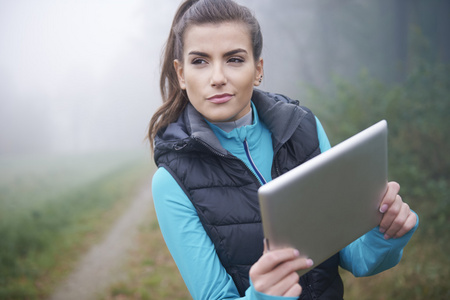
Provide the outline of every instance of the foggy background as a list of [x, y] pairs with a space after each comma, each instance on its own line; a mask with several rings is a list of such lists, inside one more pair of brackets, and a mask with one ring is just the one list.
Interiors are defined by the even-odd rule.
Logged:
[[[169, 31], [173, 15], [180, 1], [133, 0], [129, 1], [88, 0], [42, 1], [19, 0], [14, 1], [0, 0], [0, 154], [47, 153], [68, 153], [149, 147], [144, 140], [149, 119], [157, 106], [161, 103], [158, 86], [159, 60], [162, 46]], [[406, 67], [407, 30], [412, 17], [425, 24], [426, 33], [437, 46], [437, 56], [444, 61], [449, 62], [449, 1], [375, 1], [353, 0], [344, 1], [286, 0], [281, 1], [259, 0], [242, 0], [238, 1], [254, 10], [261, 24], [264, 37], [265, 78], [261, 88], [298, 98], [302, 96], [302, 84], [326, 88], [334, 74], [348, 79], [354, 77], [363, 69], [368, 69], [371, 74], [386, 81], [402, 81]], [[426, 13], [417, 15], [418, 10]]]
[[177, 5], [176, 1], [145, 1], [141, 0], [121, 1], [98, 0], [56, 1], [49, 0], [37, 1], [22, 0], [16, 1], [0, 0], [0, 154], [41, 153], [65, 153], [120, 149], [133, 149], [142, 147], [148, 121], [154, 109], [160, 102], [157, 82], [160, 51], [170, 24], [170, 17]]
[[[149, 143], [145, 140], [149, 120], [161, 102], [158, 85], [160, 54], [180, 0], [0, 0], [0, 298], [15, 299], [43, 299], [53, 288], [47, 277], [62, 268], [83, 250], [79, 246], [121, 216], [123, 208], [136, 199], [134, 191], [142, 186], [149, 192], [154, 166], [147, 163], [151, 160]], [[351, 275], [344, 278], [347, 299], [450, 299], [450, 241], [444, 238], [450, 230], [450, 121], [450, 0], [236, 0], [254, 11], [261, 25], [264, 38], [263, 54], [265, 75], [260, 89], [284, 94], [311, 108], [322, 122], [332, 145], [382, 119], [389, 122], [389, 179], [401, 182], [401, 196], [421, 216], [419, 228], [408, 245], [400, 267], [371, 278], [355, 280]], [[178, 273], [175, 266], [170, 274], [164, 276], [147, 263], [158, 246], [164, 246], [162, 240], [152, 242], [151, 236], [159, 230], [153, 216], [145, 219], [148, 225], [139, 247], [144, 260], [128, 291], [141, 290], [143, 294], [184, 290], [185, 286], [180, 277], [178, 288], [171, 288], [158, 280], [163, 277], [174, 280]], [[124, 245], [128, 242], [115, 241], [116, 245]], [[144, 202], [151, 203], [146, 193]], [[61, 258], [52, 251], [65, 254]], [[98, 284], [97, 278], [88, 281]]]

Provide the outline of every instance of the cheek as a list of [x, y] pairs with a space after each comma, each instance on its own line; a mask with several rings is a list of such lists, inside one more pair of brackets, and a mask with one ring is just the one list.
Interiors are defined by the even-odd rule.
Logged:
[[255, 81], [255, 73], [252, 71], [247, 71], [245, 74], [245, 76], [241, 76], [243, 75], [242, 73], [237, 83], [241, 88], [246, 89], [253, 89]]
[[236, 85], [245, 86], [253, 83], [254, 81], [255, 73], [253, 69], [254, 68], [244, 67], [246, 68], [236, 69], [229, 69], [227, 73], [227, 75], [228, 79], [232, 81]]
[[194, 76], [190, 74], [187, 74], [187, 76], [185, 76], [185, 81], [186, 91], [188, 94], [188, 95], [192, 94], [193, 95], [197, 93], [200, 85], [199, 82], [200, 80], [199, 76]]
[[197, 106], [202, 103], [203, 95], [202, 90], [201, 88], [198, 80], [188, 80], [190, 81], [186, 81], [186, 91], [188, 98], [189, 102], [198, 108]]

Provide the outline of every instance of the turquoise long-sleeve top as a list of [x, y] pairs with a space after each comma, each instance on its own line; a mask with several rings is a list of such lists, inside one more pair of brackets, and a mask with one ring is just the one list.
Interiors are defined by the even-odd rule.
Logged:
[[[155, 209], [162, 234], [169, 250], [182, 276], [189, 291], [194, 299], [246, 299], [251, 300], [297, 299], [295, 298], [270, 296], [257, 292], [251, 283], [245, 296], [241, 298], [233, 281], [222, 265], [217, 255], [213, 244], [203, 227], [192, 203], [169, 172], [163, 168], [159, 168], [154, 175], [152, 181], [152, 190]], [[376, 274], [394, 266], [400, 261], [404, 247], [418, 226], [418, 221], [415, 228], [401, 238], [386, 240], [377, 227], [361, 237], [340, 251], [340, 266], [357, 276], [368, 276]], [[246, 126], [241, 126], [228, 132], [215, 125], [210, 123], [211, 128], [219, 139], [223, 147], [240, 159], [252, 170], [260, 173], [266, 182], [271, 180], [271, 171], [273, 156], [271, 133], [263, 123], [259, 121], [258, 115], [253, 105], [253, 122]], [[317, 129], [321, 152], [324, 152], [332, 147], [320, 122], [316, 117]], [[246, 153], [244, 142], [246, 142], [250, 154], [250, 158]]]

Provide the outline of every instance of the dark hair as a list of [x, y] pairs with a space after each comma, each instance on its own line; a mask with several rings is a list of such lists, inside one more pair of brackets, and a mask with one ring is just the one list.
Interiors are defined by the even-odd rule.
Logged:
[[183, 59], [184, 34], [189, 26], [211, 23], [240, 22], [248, 26], [253, 48], [253, 55], [256, 62], [259, 59], [262, 51], [263, 41], [259, 23], [249, 9], [236, 3], [232, 0], [185, 0], [179, 7], [176, 13], [172, 24], [170, 33], [164, 49], [161, 65], [160, 90], [163, 103], [151, 118], [149, 126], [148, 136], [152, 149], [154, 139], [158, 131], [166, 127], [177, 119], [186, 106], [189, 101], [186, 92], [179, 87], [179, 85], [176, 71], [173, 65], [173, 60], [178, 59], [181, 63]]

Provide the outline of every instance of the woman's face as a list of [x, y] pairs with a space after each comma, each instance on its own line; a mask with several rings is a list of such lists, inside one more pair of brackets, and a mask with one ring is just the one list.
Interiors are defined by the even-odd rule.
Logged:
[[258, 86], [263, 72], [263, 61], [260, 57], [255, 63], [249, 31], [243, 23], [232, 22], [228, 23], [195, 25], [188, 27], [184, 36], [183, 62], [175, 60], [174, 65], [178, 75], [180, 87], [186, 91], [190, 102], [208, 121], [215, 122], [233, 121], [242, 117], [250, 111], [253, 86]]

